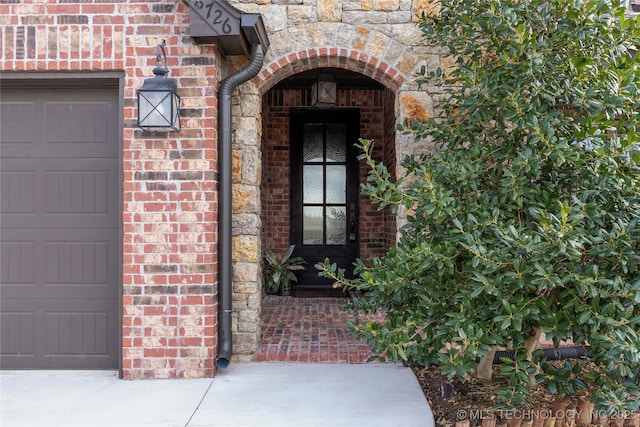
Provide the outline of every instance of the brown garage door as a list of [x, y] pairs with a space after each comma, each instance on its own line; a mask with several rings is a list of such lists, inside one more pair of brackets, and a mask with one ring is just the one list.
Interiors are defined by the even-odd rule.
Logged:
[[38, 88], [5, 88], [0, 91], [0, 261], [0, 367], [12, 369], [109, 369], [118, 367], [118, 312], [119, 176], [118, 171], [119, 133], [118, 89]]

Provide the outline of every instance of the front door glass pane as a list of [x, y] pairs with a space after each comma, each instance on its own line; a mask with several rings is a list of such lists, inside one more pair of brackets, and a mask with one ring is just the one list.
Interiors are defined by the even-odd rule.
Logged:
[[336, 165], [334, 166], [327, 166], [327, 203], [347, 203], [347, 167], [344, 165]]
[[323, 165], [303, 165], [303, 203], [308, 204], [323, 204], [323, 185], [324, 181], [323, 170]]
[[341, 123], [327, 123], [326, 127], [327, 137], [327, 145], [326, 162], [346, 162], [346, 125]]
[[309, 123], [304, 125], [303, 136], [303, 162], [321, 162], [324, 160], [323, 147], [323, 127], [322, 123]]
[[346, 240], [347, 225], [346, 216], [346, 207], [327, 207], [326, 223], [327, 245], [346, 245]]
[[308, 206], [303, 208], [303, 244], [308, 245], [322, 245], [324, 240], [323, 219], [323, 208], [314, 206], [310, 207]]

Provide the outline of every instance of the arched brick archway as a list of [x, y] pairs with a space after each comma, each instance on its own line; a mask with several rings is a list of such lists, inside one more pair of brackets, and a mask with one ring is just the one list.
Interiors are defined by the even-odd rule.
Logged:
[[317, 48], [311, 48], [291, 53], [276, 59], [265, 65], [262, 70], [253, 80], [263, 94], [279, 82], [298, 73], [318, 68], [341, 68], [359, 73], [376, 81], [395, 93], [403, 86], [407, 79], [399, 70], [385, 62], [364, 52], [342, 48], [334, 48], [321, 47]]

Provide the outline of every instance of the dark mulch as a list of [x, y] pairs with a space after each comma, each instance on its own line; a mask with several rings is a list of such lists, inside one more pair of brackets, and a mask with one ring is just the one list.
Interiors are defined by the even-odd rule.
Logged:
[[[467, 419], [476, 420], [481, 416], [479, 411], [485, 411], [489, 413], [494, 413], [492, 409], [497, 402], [495, 392], [499, 385], [487, 380], [482, 380], [472, 376], [464, 382], [454, 379], [450, 380], [439, 372], [438, 367], [414, 367], [413, 370], [431, 407], [437, 425], [453, 423]], [[555, 397], [546, 392], [543, 387], [537, 386], [532, 389], [531, 395], [526, 406], [534, 408], [551, 406]], [[449, 382], [453, 387], [453, 393], [451, 398], [447, 399], [442, 396], [442, 390], [443, 384]]]
[[[497, 402], [495, 392], [500, 385], [494, 382], [471, 377], [464, 382], [455, 379], [450, 380], [439, 372], [438, 367], [412, 367], [414, 372], [430, 405], [437, 425], [442, 426], [465, 420], [470, 420], [470, 426], [480, 425], [485, 418], [490, 418], [498, 421], [516, 417], [528, 419], [536, 415], [535, 411], [546, 411], [551, 412], [554, 401], [561, 399], [557, 396], [549, 393], [543, 385], [537, 385], [531, 389], [531, 394], [527, 399], [527, 403], [515, 411], [497, 410], [493, 409]], [[453, 387], [453, 393], [450, 399], [443, 398], [442, 388], [444, 383], [450, 383]], [[576, 408], [579, 396], [568, 396], [564, 398], [567, 408]], [[500, 376], [498, 366], [494, 366], [494, 379]], [[581, 396], [587, 396], [589, 391], [584, 391]]]

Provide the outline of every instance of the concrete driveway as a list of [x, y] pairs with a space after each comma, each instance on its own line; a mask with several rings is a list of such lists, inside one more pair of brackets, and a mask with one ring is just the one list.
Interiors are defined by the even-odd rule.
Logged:
[[394, 364], [241, 363], [237, 363], [222, 371], [213, 379], [122, 381], [115, 372], [7, 371], [0, 372], [0, 423], [1, 427], [94, 426], [134, 427], [145, 426], [161, 427], [248, 426], [407, 426], [434, 427], [434, 420], [427, 402], [411, 369]]

